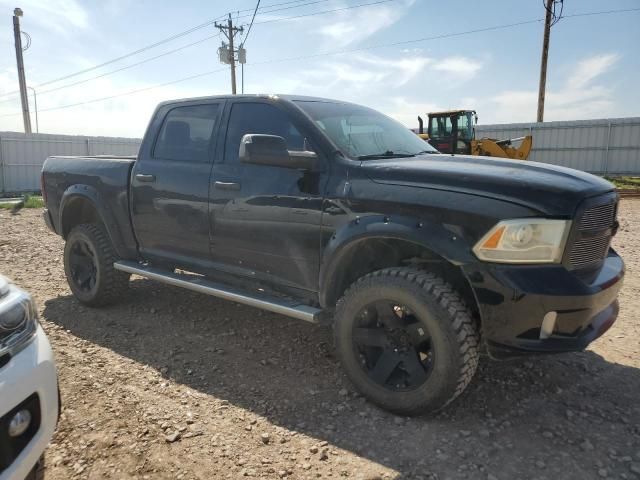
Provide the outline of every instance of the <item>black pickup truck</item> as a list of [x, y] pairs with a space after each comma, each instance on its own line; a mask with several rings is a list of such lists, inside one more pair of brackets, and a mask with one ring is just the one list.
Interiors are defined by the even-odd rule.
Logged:
[[461, 393], [473, 377], [481, 349], [496, 357], [533, 353], [580, 351], [614, 324], [618, 311], [617, 295], [624, 275], [624, 262], [609, 245], [618, 225], [616, 220], [618, 197], [611, 183], [579, 171], [531, 162], [442, 154], [394, 120], [363, 106], [319, 98], [263, 95], [199, 98], [161, 103], [151, 119], [137, 157], [49, 157], [42, 171], [42, 190], [46, 204], [44, 219], [50, 228], [65, 239], [64, 268], [72, 292], [84, 305], [99, 306], [120, 300], [131, 273], [312, 322], [333, 321], [337, 351], [350, 380], [371, 402], [404, 415], [441, 409]]

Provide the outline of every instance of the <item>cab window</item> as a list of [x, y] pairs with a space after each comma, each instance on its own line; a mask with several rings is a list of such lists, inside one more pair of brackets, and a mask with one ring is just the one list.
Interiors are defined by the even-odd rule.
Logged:
[[240, 141], [245, 134], [264, 134], [281, 136], [286, 140], [288, 150], [294, 150], [301, 151], [305, 149], [305, 139], [283, 111], [271, 105], [263, 103], [243, 103], [234, 104], [231, 111], [225, 144], [224, 163], [230, 164], [238, 163]]
[[209, 158], [209, 146], [214, 126], [217, 116], [218, 104], [213, 104], [176, 107], [169, 111], [164, 120], [153, 151], [153, 158], [187, 161], [192, 162], [206, 162]]
[[471, 125], [469, 115], [465, 114], [458, 115], [458, 136], [461, 138], [466, 138], [470, 136], [471, 129]]
[[451, 136], [452, 132], [452, 125], [451, 118], [447, 116], [440, 117], [432, 117], [431, 120], [432, 137], [442, 137]]

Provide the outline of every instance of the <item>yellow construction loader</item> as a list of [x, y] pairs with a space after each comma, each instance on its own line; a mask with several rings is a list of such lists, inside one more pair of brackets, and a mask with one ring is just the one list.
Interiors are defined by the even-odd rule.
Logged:
[[[477, 113], [473, 110], [450, 110], [452, 111], [434, 112], [428, 114], [428, 124], [426, 134], [424, 130], [423, 119], [418, 115], [419, 128], [416, 133], [441, 152], [446, 153], [480, 155], [523, 160], [527, 159], [532, 147], [532, 135], [517, 138], [500, 140], [488, 138], [475, 139], [475, 125], [477, 121]], [[514, 143], [520, 143], [519, 147], [513, 147]]]

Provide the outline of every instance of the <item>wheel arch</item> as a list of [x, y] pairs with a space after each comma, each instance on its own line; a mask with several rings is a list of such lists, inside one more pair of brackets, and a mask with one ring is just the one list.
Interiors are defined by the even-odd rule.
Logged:
[[65, 239], [73, 228], [78, 225], [86, 223], [100, 223], [104, 226], [117, 254], [121, 257], [126, 258], [127, 252], [121, 231], [114, 217], [104, 205], [102, 197], [96, 188], [88, 185], [73, 185], [66, 190], [61, 199], [59, 218], [60, 232], [61, 236]]
[[338, 300], [350, 285], [360, 277], [377, 270], [392, 267], [413, 265], [437, 274], [442, 277], [459, 291], [480, 322], [478, 303], [470, 283], [461, 267], [464, 264], [473, 261], [474, 257], [464, 239], [439, 225], [415, 221], [397, 220], [393, 222], [385, 216], [377, 226], [374, 222], [360, 221], [347, 231], [336, 232], [324, 252], [320, 275], [319, 301], [324, 308], [333, 308]]

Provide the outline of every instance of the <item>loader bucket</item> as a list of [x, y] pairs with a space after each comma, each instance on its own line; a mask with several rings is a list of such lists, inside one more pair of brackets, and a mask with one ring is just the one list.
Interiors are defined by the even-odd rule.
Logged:
[[[515, 139], [501, 140], [486, 138], [478, 140], [473, 140], [471, 151], [472, 155], [491, 156], [501, 158], [507, 158], [521, 160], [526, 160], [528, 157], [532, 148], [532, 135], [526, 136]], [[512, 146], [512, 143], [521, 141], [520, 147], [516, 148]]]

